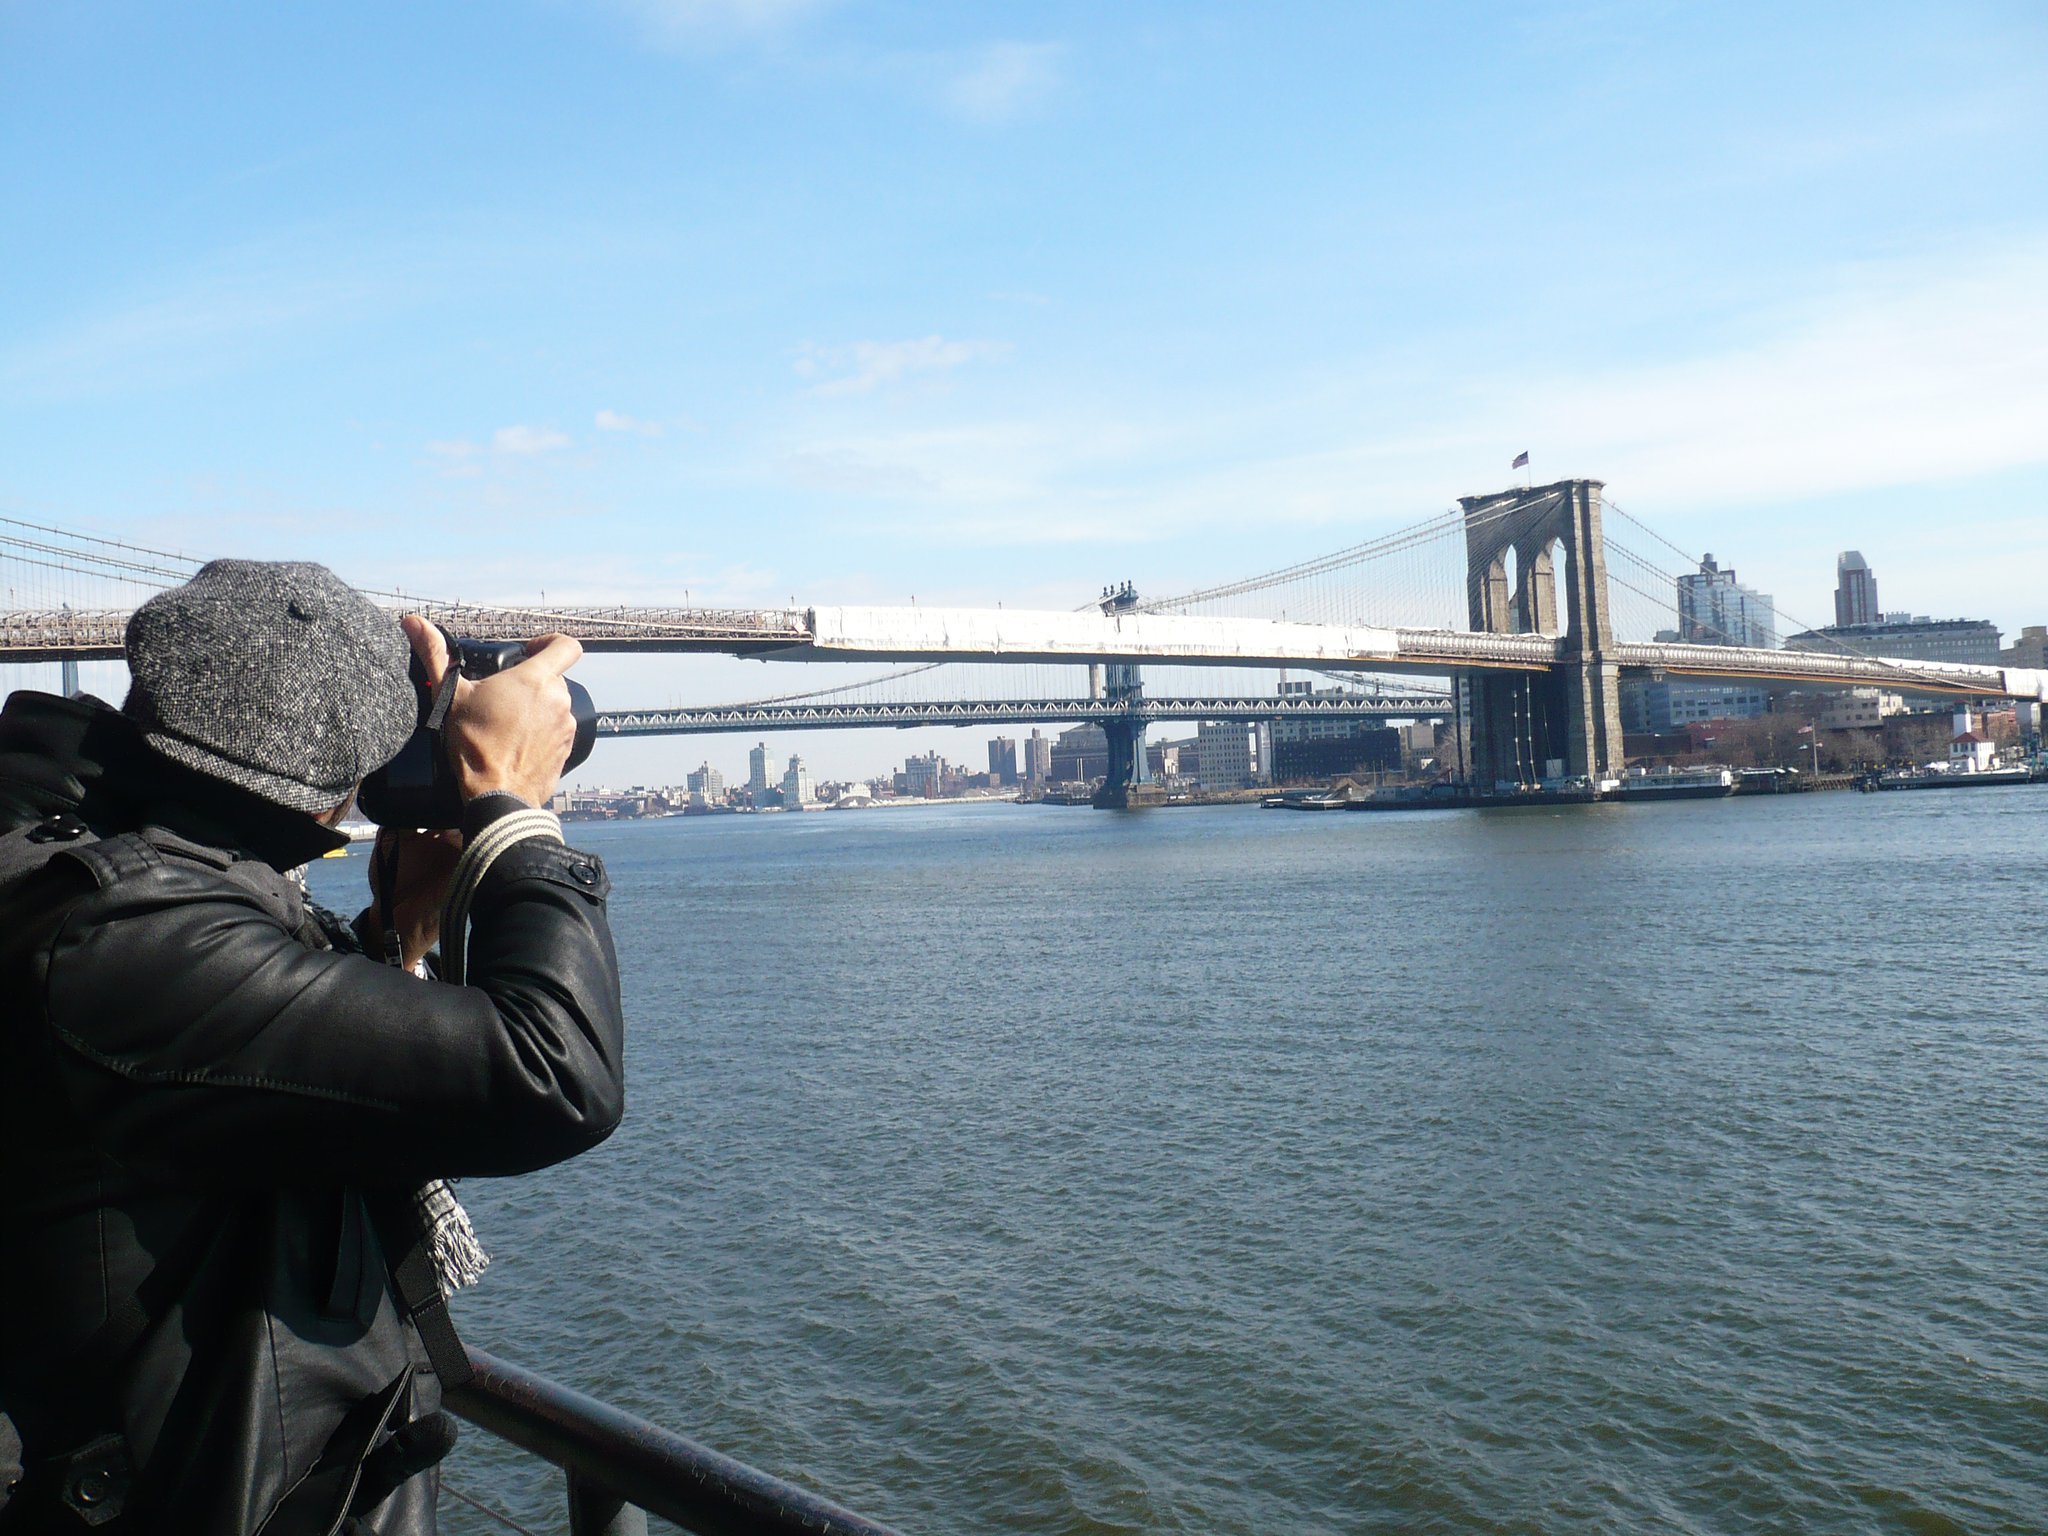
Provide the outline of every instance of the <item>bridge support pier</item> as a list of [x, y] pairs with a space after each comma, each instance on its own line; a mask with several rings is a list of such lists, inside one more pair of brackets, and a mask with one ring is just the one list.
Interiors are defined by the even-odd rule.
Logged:
[[1562, 687], [1566, 721], [1567, 772], [1598, 781], [1619, 775], [1625, 770], [1626, 760], [1619, 707], [1620, 687], [1618, 666], [1609, 661], [1588, 659], [1563, 663], [1553, 674]]
[[[1618, 668], [1610, 658], [1613, 645], [1601, 518], [1601, 481], [1572, 480], [1485, 497], [1462, 498], [1468, 551], [1468, 611], [1472, 630], [1485, 633], [1542, 633], [1559, 635], [1559, 661], [1540, 673], [1470, 673], [1460, 691], [1470, 747], [1470, 781], [1478, 793], [1489, 793], [1497, 784], [1528, 785], [1559, 776], [1602, 780], [1623, 767]], [[1556, 549], [1563, 553], [1564, 601], [1558, 602]]]
[[[1126, 718], [1110, 718], [1102, 725], [1108, 749], [1104, 780], [1090, 800], [1094, 808], [1125, 809], [1163, 802], [1163, 796], [1151, 782], [1145, 742], [1145, 723], [1134, 713]], [[1140, 668], [1132, 663], [1110, 663], [1101, 669], [1102, 686], [1098, 696], [1108, 703], [1135, 706], [1143, 701], [1143, 686]], [[1136, 612], [1139, 600], [1133, 584], [1126, 582], [1105, 588], [1100, 608], [1108, 615]], [[1097, 673], [1091, 667], [1091, 693]]]
[[1104, 780], [1090, 801], [1095, 808], [1128, 809], [1160, 801], [1163, 797], [1151, 780], [1145, 744], [1145, 725], [1141, 719], [1111, 719], [1103, 725], [1107, 746], [1107, 764]]

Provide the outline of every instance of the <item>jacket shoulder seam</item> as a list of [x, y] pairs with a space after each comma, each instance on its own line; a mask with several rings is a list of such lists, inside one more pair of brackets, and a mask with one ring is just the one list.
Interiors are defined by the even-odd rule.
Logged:
[[[168, 1067], [159, 1071], [145, 1071], [98, 1049], [58, 1021], [50, 1005], [45, 982], [42, 1012], [50, 1032], [69, 1049], [99, 1067], [133, 1083], [175, 1083], [181, 1087], [238, 1087], [309, 1098], [394, 1114], [400, 1107], [391, 1100], [286, 1079]], [[222, 879], [206, 899], [228, 901], [258, 915], [273, 928], [286, 929], [254, 893], [236, 881]], [[43, 976], [55, 967], [55, 952], [78, 918], [78, 907], [93, 897], [88, 890], [55, 927], [43, 952]], [[160, 861], [154, 868], [167, 868]]]
[[[336, 1089], [259, 1076], [218, 1074], [196, 1069], [143, 1070], [101, 1050], [58, 1021], [48, 999], [46, 982], [42, 1001], [44, 1017], [50, 1034], [73, 1052], [129, 1082], [262, 1089], [396, 1113], [400, 1107], [396, 1102]], [[56, 951], [78, 917], [76, 904], [53, 931], [44, 952], [45, 977], [54, 967]], [[234, 882], [224, 882], [243, 897], [234, 904], [255, 911], [281, 929], [272, 915]]]
[[255, 1075], [228, 1075], [188, 1069], [140, 1070], [90, 1045], [65, 1028], [52, 1022], [51, 1032], [76, 1053], [128, 1081], [177, 1085], [246, 1088], [281, 1092], [396, 1113], [400, 1106], [394, 1102], [332, 1088]]

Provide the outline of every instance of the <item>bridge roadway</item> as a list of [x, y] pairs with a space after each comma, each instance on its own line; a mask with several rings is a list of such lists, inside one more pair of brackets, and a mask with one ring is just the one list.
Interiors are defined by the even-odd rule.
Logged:
[[974, 726], [1043, 723], [1234, 721], [1254, 722], [1286, 717], [1374, 721], [1448, 716], [1454, 704], [1448, 694], [1419, 692], [1399, 695], [1164, 698], [1147, 698], [1132, 704], [1095, 699], [980, 700], [893, 704], [851, 703], [746, 704], [599, 713], [597, 727], [600, 737], [865, 727]]
[[[903, 607], [827, 607], [747, 610], [584, 608], [547, 611], [425, 604], [415, 607], [460, 634], [512, 639], [550, 627], [574, 635], [591, 651], [715, 653], [798, 662], [903, 662], [1136, 663], [1270, 667], [1297, 665], [1442, 675], [1458, 671], [1544, 671], [1566, 660], [1566, 640], [1537, 633], [1489, 634], [1453, 630], [1330, 625], [1157, 614]], [[2048, 671], [1817, 652], [1617, 641], [1604, 658], [1622, 669], [1691, 678], [1799, 682], [1822, 686], [1872, 686], [1894, 691], [2048, 700]], [[31, 662], [119, 658], [126, 616], [122, 611], [0, 612], [0, 661]]]

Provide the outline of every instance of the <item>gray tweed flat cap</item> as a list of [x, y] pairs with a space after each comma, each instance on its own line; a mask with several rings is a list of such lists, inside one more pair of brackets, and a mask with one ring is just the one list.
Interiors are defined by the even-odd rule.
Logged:
[[153, 748], [177, 762], [296, 810], [321, 813], [339, 804], [362, 779], [394, 757], [417, 724], [417, 696], [408, 676], [409, 645], [396, 619], [317, 563], [214, 560], [188, 582], [150, 599], [131, 616], [124, 639], [133, 685], [123, 707]]

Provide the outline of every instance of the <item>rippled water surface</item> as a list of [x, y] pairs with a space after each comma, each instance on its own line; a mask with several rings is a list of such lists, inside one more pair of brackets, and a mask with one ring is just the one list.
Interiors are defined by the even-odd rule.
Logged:
[[[631, 1029], [629, 1121], [604, 1149], [543, 1175], [464, 1186], [497, 1264], [457, 1314], [471, 1339], [911, 1531], [1120, 1532], [2033, 1531], [2048, 1522], [2048, 789], [1387, 816], [991, 807], [680, 820], [571, 830], [609, 863]], [[564, 1528], [559, 1477], [470, 1433], [448, 1477], [539, 1530]], [[362, 879], [358, 857], [318, 870], [330, 894]], [[445, 1529], [494, 1529], [444, 1499]]]

